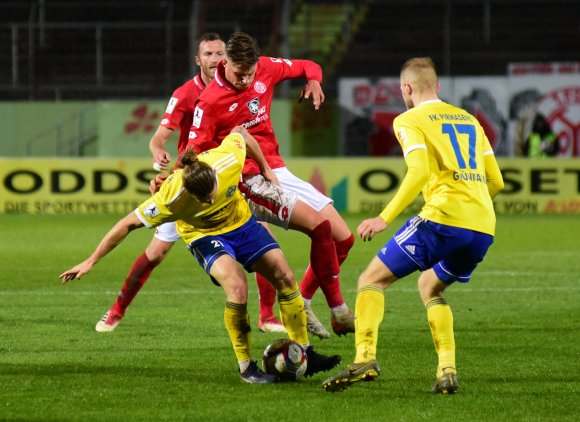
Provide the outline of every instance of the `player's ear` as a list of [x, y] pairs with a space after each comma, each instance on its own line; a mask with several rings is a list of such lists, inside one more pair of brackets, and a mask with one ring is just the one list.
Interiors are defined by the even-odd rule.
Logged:
[[195, 59], [195, 62], [198, 67], [202, 66], [201, 65], [201, 62], [199, 57], [197, 54], [194, 59]]

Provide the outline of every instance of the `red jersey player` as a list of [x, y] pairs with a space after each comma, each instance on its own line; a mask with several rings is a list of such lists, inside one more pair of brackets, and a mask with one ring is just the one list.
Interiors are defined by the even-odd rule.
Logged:
[[[213, 83], [202, 93], [196, 102], [189, 141], [198, 152], [214, 148], [237, 124], [245, 127], [257, 140], [265, 157], [281, 185], [277, 186], [262, 176], [256, 163], [247, 159], [243, 172], [244, 190], [256, 217], [285, 227], [299, 230], [311, 236], [310, 266], [299, 287], [305, 301], [309, 332], [322, 338], [329, 338], [329, 333], [310, 309], [310, 302], [317, 288], [321, 286], [331, 311], [332, 329], [339, 335], [354, 331], [354, 316], [343, 300], [338, 279], [339, 265], [343, 262], [354, 242], [354, 238], [347, 225], [332, 205], [333, 201], [316, 190], [313, 186], [290, 173], [279, 153], [278, 144], [270, 119], [270, 109], [275, 86], [280, 82], [288, 79], [303, 78], [308, 80], [302, 95], [307, 99], [312, 97], [315, 109], [319, 108], [325, 97], [320, 86], [322, 71], [318, 64], [307, 60], [289, 60], [280, 58], [260, 57], [256, 41], [247, 34], [239, 32], [233, 34], [226, 46], [226, 56], [224, 61], [218, 65]], [[260, 210], [260, 204], [268, 205]]]
[[[188, 136], [193, 116], [194, 103], [200, 94], [213, 79], [216, 67], [223, 58], [225, 45], [217, 33], [205, 33], [197, 42], [197, 54], [195, 58], [196, 63], [200, 68], [200, 72], [173, 92], [159, 126], [150, 143], [150, 148], [154, 162], [161, 169], [166, 169], [172, 158], [165, 146], [175, 129], [179, 129], [179, 137], [177, 149], [179, 156], [184, 152], [188, 142]], [[174, 244], [181, 237], [176, 233], [175, 223], [167, 223], [158, 226], [154, 236], [147, 248], [137, 259], [134, 263], [113, 306], [106, 312], [96, 326], [96, 330], [100, 332], [113, 331], [120, 322], [124, 315], [127, 308], [149, 277], [154, 268], [164, 260]], [[274, 315], [273, 310], [276, 291], [265, 279], [260, 278], [258, 282], [260, 301], [260, 316], [259, 327], [262, 331], [277, 332], [286, 332], [284, 326]]]

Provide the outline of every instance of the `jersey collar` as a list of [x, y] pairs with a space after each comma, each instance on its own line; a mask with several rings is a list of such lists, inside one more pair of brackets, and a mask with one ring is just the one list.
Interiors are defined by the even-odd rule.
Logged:
[[198, 73], [193, 79], [193, 81], [197, 87], [201, 90], [203, 90], [205, 87], [206, 86], [201, 77], [201, 73]]
[[223, 88], [225, 88], [229, 90], [234, 90], [234, 87], [229, 83], [225, 77], [225, 67], [222, 61], [217, 66], [214, 79], [219, 86]]

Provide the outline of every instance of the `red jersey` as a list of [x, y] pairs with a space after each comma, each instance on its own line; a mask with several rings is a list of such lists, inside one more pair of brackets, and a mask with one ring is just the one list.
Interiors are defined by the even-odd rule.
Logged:
[[192, 123], [194, 104], [197, 99], [206, 86], [203, 81], [199, 72], [195, 77], [185, 83], [174, 91], [170, 99], [165, 112], [159, 126], [174, 130], [179, 127], [180, 134], [177, 149], [180, 156], [187, 147], [189, 131]]
[[[278, 145], [272, 125], [270, 115], [270, 111], [275, 85], [284, 80], [300, 78], [322, 82], [322, 71], [319, 65], [311, 61], [305, 60], [290, 60], [279, 58], [259, 57], [253, 82], [248, 88], [240, 91], [227, 81], [224, 74], [225, 70], [223, 63], [218, 64], [213, 82], [205, 89], [196, 102], [193, 120], [189, 136], [189, 144], [193, 146], [198, 153], [216, 147], [229, 133], [232, 128], [239, 125], [244, 126], [248, 131], [258, 142], [265, 157], [271, 168], [278, 168], [286, 166], [279, 152]], [[243, 174], [259, 174], [260, 170], [255, 161], [247, 158]]]

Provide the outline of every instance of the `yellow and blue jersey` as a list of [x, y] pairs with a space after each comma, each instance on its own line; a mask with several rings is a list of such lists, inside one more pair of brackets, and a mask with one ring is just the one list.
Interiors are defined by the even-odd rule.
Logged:
[[179, 169], [169, 176], [155, 195], [140, 205], [135, 211], [136, 215], [146, 227], [155, 227], [165, 222], [176, 221], [177, 231], [187, 244], [208, 235], [216, 235], [230, 232], [240, 227], [248, 221], [252, 215], [249, 207], [238, 190], [238, 184], [245, 160], [246, 154], [246, 146], [244, 138], [240, 134], [234, 133], [227, 136], [219, 147], [204, 152], [198, 155], [199, 160], [207, 163], [215, 170], [217, 179], [217, 193], [213, 204], [201, 203], [188, 193], [183, 184], [182, 176], [183, 170]]
[[394, 121], [394, 130], [405, 156], [417, 149], [427, 149], [429, 178], [422, 191], [426, 203], [418, 216], [437, 223], [478, 231], [492, 235], [495, 231], [495, 216], [492, 200], [488, 190], [485, 163], [485, 156], [493, 154], [493, 150], [481, 126], [474, 116], [462, 109], [438, 100], [424, 102], [400, 115]]

